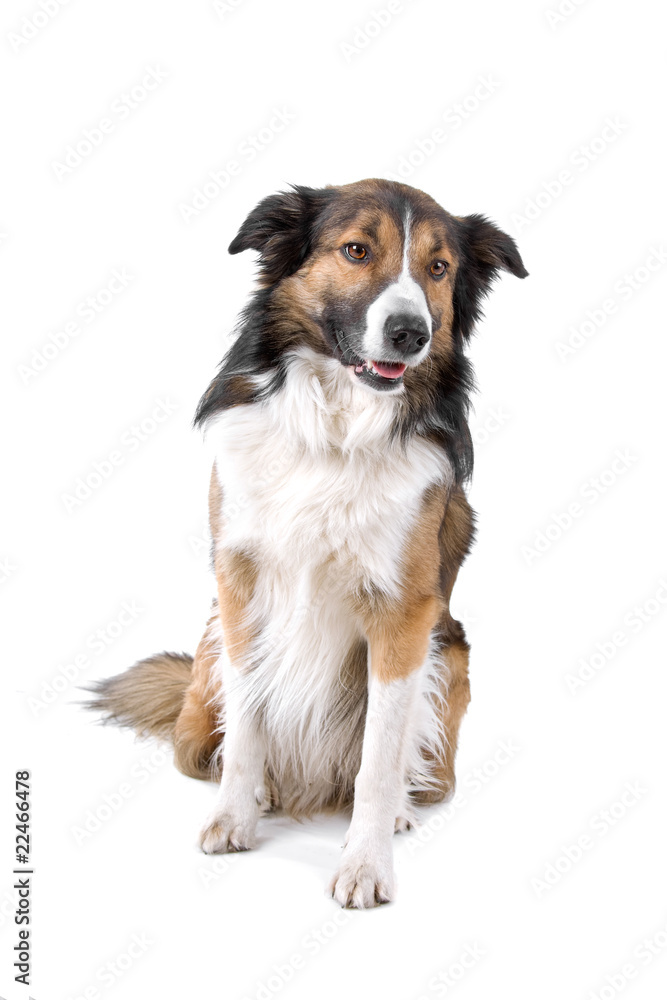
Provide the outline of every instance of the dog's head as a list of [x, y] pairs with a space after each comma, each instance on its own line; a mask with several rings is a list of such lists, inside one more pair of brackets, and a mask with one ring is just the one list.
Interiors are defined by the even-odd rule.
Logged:
[[402, 392], [405, 377], [410, 380], [427, 357], [445, 359], [470, 335], [480, 314], [481, 302], [501, 268], [523, 278], [527, 275], [514, 240], [482, 216], [454, 217], [423, 192], [402, 184], [381, 180], [367, 180], [345, 186], [316, 189], [301, 187], [267, 197], [251, 212], [228, 249], [234, 254], [251, 248], [260, 254], [261, 284], [274, 290], [273, 300], [307, 331], [311, 346], [334, 355], [348, 370], [352, 379], [379, 392]]

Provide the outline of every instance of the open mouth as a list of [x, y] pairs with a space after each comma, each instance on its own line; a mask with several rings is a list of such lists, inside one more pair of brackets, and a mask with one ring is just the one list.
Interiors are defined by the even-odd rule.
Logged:
[[403, 376], [407, 366], [405, 363], [392, 361], [376, 361], [369, 359], [364, 359], [351, 350], [342, 331], [335, 331], [335, 338], [338, 355], [342, 364], [362, 382], [378, 390], [389, 390], [401, 387], [403, 380]]
[[403, 363], [395, 362], [385, 362], [369, 360], [361, 360], [354, 364], [354, 373], [364, 383], [378, 389], [389, 389], [398, 387], [402, 384], [403, 376], [407, 366]]

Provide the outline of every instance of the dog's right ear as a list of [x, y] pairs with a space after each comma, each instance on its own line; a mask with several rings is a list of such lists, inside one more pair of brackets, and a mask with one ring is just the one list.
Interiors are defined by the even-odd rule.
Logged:
[[316, 189], [295, 185], [291, 191], [278, 193], [264, 198], [249, 214], [228, 249], [232, 255], [249, 249], [260, 251], [259, 261], [263, 282], [269, 286], [297, 271], [307, 257], [312, 245], [315, 222], [334, 194], [334, 188]]

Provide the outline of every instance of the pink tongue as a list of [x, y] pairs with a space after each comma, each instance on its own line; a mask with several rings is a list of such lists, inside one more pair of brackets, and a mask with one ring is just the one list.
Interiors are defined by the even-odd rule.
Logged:
[[396, 379], [403, 375], [407, 365], [400, 363], [386, 363], [374, 361], [372, 363], [376, 371], [385, 378]]

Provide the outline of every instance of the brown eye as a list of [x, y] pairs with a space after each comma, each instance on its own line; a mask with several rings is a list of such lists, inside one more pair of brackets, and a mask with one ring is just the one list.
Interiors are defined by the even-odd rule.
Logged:
[[351, 243], [346, 245], [344, 249], [347, 256], [355, 260], [364, 260], [367, 256], [367, 250], [363, 245], [356, 243]]
[[431, 264], [430, 272], [432, 276], [438, 278], [443, 276], [448, 266], [446, 262], [438, 260]]

